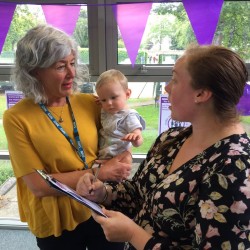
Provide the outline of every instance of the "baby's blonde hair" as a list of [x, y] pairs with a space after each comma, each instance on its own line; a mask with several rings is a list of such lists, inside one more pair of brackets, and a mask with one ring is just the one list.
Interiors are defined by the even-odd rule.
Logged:
[[114, 69], [110, 69], [102, 73], [97, 80], [96, 85], [96, 90], [102, 86], [104, 84], [109, 82], [120, 83], [124, 90], [127, 90], [128, 88], [128, 81], [126, 77], [123, 73], [118, 70]]

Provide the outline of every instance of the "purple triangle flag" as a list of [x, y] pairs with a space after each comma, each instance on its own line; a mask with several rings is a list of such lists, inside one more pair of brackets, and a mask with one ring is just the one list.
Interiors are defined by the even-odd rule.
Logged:
[[238, 106], [237, 104], [237, 108], [240, 114], [244, 116], [250, 116], [250, 85], [248, 84], [246, 84], [244, 90], [244, 92], [240, 100]]
[[197, 40], [200, 45], [211, 44], [212, 44], [213, 38], [215, 33], [219, 18], [221, 10], [223, 4], [223, 0], [183, 0], [183, 4], [190, 21], [191, 24], [195, 35]]
[[72, 35], [75, 29], [76, 23], [78, 19], [80, 11], [81, 6], [79, 5], [74, 6], [54, 5], [42, 5], [42, 7], [45, 17], [47, 23], [62, 30], [66, 32], [67, 34]]
[[0, 3], [0, 16], [1, 20], [0, 25], [0, 54], [1, 54], [4, 43], [10, 26], [14, 13], [16, 6], [16, 4], [12, 3]]
[[134, 66], [138, 52], [145, 29], [152, 5], [152, 3], [142, 3], [136, 4], [120, 4], [112, 6], [114, 15], [116, 19], [119, 28], [126, 48], [133, 68]]

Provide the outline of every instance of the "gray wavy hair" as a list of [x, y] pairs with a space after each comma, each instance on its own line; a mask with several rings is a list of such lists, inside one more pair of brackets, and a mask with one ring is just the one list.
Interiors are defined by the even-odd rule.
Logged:
[[78, 45], [71, 37], [64, 32], [56, 28], [49, 25], [40, 25], [29, 30], [24, 37], [20, 39], [17, 45], [15, 60], [15, 66], [12, 72], [11, 81], [13, 81], [15, 85], [15, 89], [23, 92], [24, 96], [33, 99], [35, 103], [47, 103], [48, 99], [42, 85], [33, 74], [33, 71], [38, 68], [47, 68], [67, 56], [72, 52], [74, 53], [76, 74], [74, 80], [72, 88], [74, 92], [78, 91], [78, 85], [83, 83], [85, 81], [89, 81], [89, 73], [87, 65], [79, 65], [78, 60]]

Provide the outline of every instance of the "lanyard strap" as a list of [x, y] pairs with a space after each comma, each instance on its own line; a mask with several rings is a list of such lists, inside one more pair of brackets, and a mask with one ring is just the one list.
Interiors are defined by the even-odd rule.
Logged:
[[69, 106], [73, 123], [73, 134], [76, 141], [77, 147], [75, 146], [73, 141], [70, 137], [65, 131], [62, 127], [53, 116], [44, 104], [40, 102], [39, 104], [41, 108], [53, 123], [56, 127], [65, 137], [79, 156], [83, 162], [86, 168], [88, 168], [88, 165], [87, 165], [85, 156], [82, 144], [81, 145], [80, 137], [78, 132], [76, 120], [74, 114], [68, 97], [66, 97], [66, 100]]

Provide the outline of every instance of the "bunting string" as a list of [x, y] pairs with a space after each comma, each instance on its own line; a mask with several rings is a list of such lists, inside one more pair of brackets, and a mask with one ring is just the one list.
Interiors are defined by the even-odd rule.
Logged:
[[[54, 5], [50, 4], [41, 4], [47, 23], [59, 28], [72, 35], [80, 12], [80, 6], [112, 6], [114, 14], [128, 53], [132, 66], [134, 65], [138, 52], [149, 14], [153, 3], [171, 2], [172, 1], [160, 0], [162, 1], [139, 2], [135, 1], [129, 3], [125, 1], [113, 4], [109, 4], [105, 3], [101, 4], [94, 4], [86, 3], [80, 4], [76, 3], [66, 4], [58, 4]], [[183, 3], [197, 39], [198, 43], [203, 44], [211, 44], [216, 28], [223, 2], [223, 0], [208, 0], [204, 1], [196, 0], [183, 0]], [[6, 14], [4, 19], [5, 21], [0, 24], [0, 45], [4, 43], [11, 22], [11, 18], [6, 18], [12, 16], [11, 8], [17, 4], [24, 3], [23, 1], [14, 2], [10, 5], [7, 1], [0, 1], [0, 11], [3, 10]], [[71, 15], [67, 15], [67, 21], [65, 21], [65, 9]], [[1, 53], [2, 47], [1, 46], [0, 51]], [[207, 18], [201, 18], [205, 16]]]
[[[115, 3], [95, 3], [97, 4], [89, 3], [80, 3], [72, 1], [69, 1], [71, 2], [66, 4], [64, 3], [56, 3], [58, 2], [52, 3], [42, 3], [42, 0], [41, 3], [35, 3], [31, 0], [29, 1], [11, 1], [11, 3], [16, 4], [20, 4], [37, 5], [44, 5], [42, 4], [51, 5], [65, 5], [69, 6], [73, 5], [88, 6], [110, 6], [128, 4], [128, 5], [132, 4], [149, 3], [156, 3], [173, 2], [179, 2], [175, 0], [161, 0], [143, 1], [123, 2]], [[0, 0], [0, 3], [10, 3], [10, 1], [2, 1]]]

